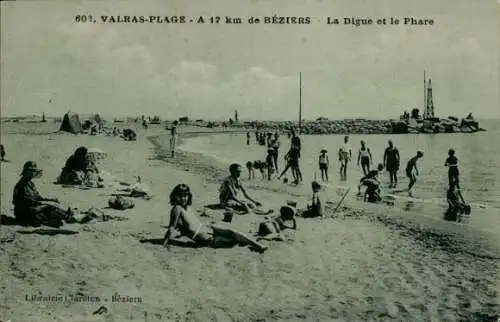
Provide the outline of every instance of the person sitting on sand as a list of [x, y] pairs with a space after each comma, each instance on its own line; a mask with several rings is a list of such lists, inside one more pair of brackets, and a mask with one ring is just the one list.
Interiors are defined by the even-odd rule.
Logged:
[[178, 230], [181, 235], [190, 239], [200, 246], [208, 246], [215, 247], [220, 244], [240, 244], [249, 245], [260, 252], [264, 252], [268, 247], [261, 244], [243, 233], [231, 228], [215, 224], [205, 225], [196, 214], [192, 211], [191, 207], [193, 199], [189, 186], [182, 184], [175, 186], [170, 195], [170, 204], [173, 206], [170, 213], [169, 224], [164, 238], [163, 245], [168, 248], [172, 235], [172, 230]]
[[313, 181], [311, 185], [313, 194], [312, 197], [311, 204], [307, 206], [307, 210], [306, 210], [302, 213], [302, 217], [310, 218], [315, 217], [319, 217], [324, 218], [324, 214], [323, 207], [319, 193], [322, 187], [321, 184], [316, 181]]
[[133, 129], [127, 128], [122, 131], [122, 136], [125, 141], [136, 141], [137, 134], [136, 133]]
[[87, 148], [82, 146], [77, 149], [67, 160], [57, 181], [58, 184], [75, 185], [85, 185], [98, 187], [102, 187], [102, 179], [99, 174], [99, 171], [93, 159], [89, 154]]
[[[281, 240], [280, 233], [282, 231], [285, 229], [291, 229], [296, 230], [297, 226], [295, 218], [296, 212], [295, 208], [289, 205], [281, 206], [280, 215], [272, 218], [266, 217], [264, 221], [259, 224], [258, 235], [261, 238], [265, 237], [265, 239], [277, 239]], [[290, 227], [285, 224], [290, 221], [292, 224]]]
[[[219, 198], [220, 204], [224, 207], [233, 209], [238, 211], [242, 211], [245, 213], [249, 213], [256, 210], [256, 206], [261, 206], [261, 203], [251, 198], [246, 191], [242, 185], [240, 179], [239, 179], [242, 171], [242, 167], [238, 164], [230, 164], [229, 170], [230, 174], [223, 182], [220, 187], [219, 192]], [[244, 200], [240, 197], [242, 196], [248, 200]]]
[[[66, 211], [58, 205], [59, 202], [57, 198], [45, 198], [40, 195], [32, 179], [41, 177], [44, 171], [40, 169], [34, 161], [27, 161], [24, 165], [21, 174], [21, 178], [14, 187], [13, 196], [14, 214], [17, 220], [24, 225], [37, 227], [43, 225], [55, 228], [59, 228], [65, 222], [71, 223], [80, 221], [83, 218], [78, 218], [70, 207]], [[45, 202], [52, 202], [56, 204], [48, 204]]]
[[6, 152], [4, 147], [3, 144], [0, 144], [0, 155], [1, 161], [5, 161]]

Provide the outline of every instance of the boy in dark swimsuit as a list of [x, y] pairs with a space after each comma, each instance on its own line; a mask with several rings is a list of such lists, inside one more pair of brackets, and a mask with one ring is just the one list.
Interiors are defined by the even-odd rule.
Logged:
[[418, 176], [419, 175], [417, 166], [416, 165], [419, 158], [423, 157], [423, 152], [421, 151], [417, 151], [417, 154], [408, 161], [406, 169], [406, 174], [410, 181], [408, 188], [408, 192], [409, 196], [412, 196], [412, 192], [411, 190], [414, 185], [416, 182], [416, 176]]
[[456, 156], [455, 157], [455, 153], [454, 149], [449, 149], [448, 154], [450, 156], [446, 159], [445, 164], [449, 169], [448, 171], [449, 187], [451, 190], [455, 185], [458, 189], [460, 188], [459, 183], [459, 177], [458, 160]]

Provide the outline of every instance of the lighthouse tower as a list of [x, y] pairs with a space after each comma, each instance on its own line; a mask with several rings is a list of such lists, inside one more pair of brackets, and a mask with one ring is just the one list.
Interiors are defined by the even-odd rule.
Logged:
[[424, 113], [424, 119], [434, 118], [434, 109], [432, 92], [431, 78], [430, 80], [429, 78], [428, 83], [426, 90], [426, 105]]

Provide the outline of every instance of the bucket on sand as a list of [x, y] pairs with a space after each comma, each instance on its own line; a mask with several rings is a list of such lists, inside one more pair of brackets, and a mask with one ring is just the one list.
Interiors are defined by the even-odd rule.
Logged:
[[232, 222], [233, 216], [233, 212], [227, 211], [224, 214], [223, 222], [224, 220], [224, 222], [228, 222], [228, 223]]

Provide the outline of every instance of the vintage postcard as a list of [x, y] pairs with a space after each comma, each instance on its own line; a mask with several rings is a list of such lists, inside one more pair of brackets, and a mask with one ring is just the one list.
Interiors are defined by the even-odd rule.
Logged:
[[500, 3], [495, 0], [460, 0], [300, 1], [296, 0], [1, 1], [1, 77], [0, 322], [70, 321], [130, 321], [500, 321]]

